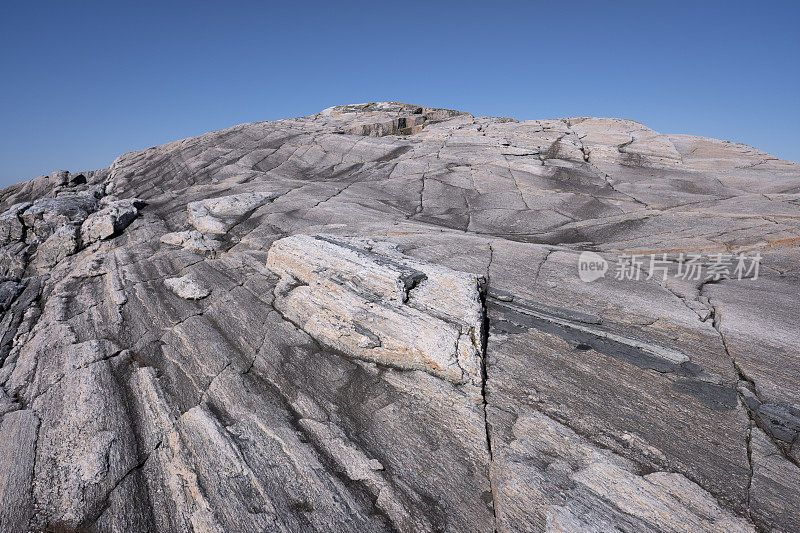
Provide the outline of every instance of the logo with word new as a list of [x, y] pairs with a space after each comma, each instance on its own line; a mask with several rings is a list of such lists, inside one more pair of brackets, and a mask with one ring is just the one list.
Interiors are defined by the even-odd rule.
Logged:
[[605, 276], [605, 274], [608, 269], [608, 262], [601, 256], [595, 252], [585, 251], [580, 254], [578, 264], [578, 274], [580, 279], [584, 282], [591, 282]]

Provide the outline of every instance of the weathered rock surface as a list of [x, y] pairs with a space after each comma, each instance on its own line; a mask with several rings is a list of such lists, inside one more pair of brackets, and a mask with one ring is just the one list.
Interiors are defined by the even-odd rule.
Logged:
[[177, 295], [183, 298], [194, 300], [205, 298], [211, 293], [211, 290], [196, 281], [190, 277], [186, 276], [171, 278], [165, 279], [165, 285], [173, 291]]
[[[337, 106], [310, 117], [249, 124], [123, 155], [106, 170], [77, 173], [61, 171], [0, 190], [0, 531], [721, 531], [800, 531], [800, 303], [800, 166], [743, 145], [683, 135], [663, 135], [631, 120], [596, 118], [519, 121], [395, 103]], [[758, 279], [677, 277], [678, 254], [702, 253], [701, 267], [711, 268], [712, 253], [761, 255]], [[589, 283], [578, 278], [578, 256], [588, 250], [611, 262], [606, 276]], [[642, 269], [634, 279], [616, 279], [614, 267], [621, 254], [643, 254]], [[650, 254], [667, 254], [666, 280], [649, 260]]]
[[298, 325], [323, 345], [357, 358], [407, 370], [423, 370], [450, 381], [481, 386], [483, 369], [483, 318], [480, 286], [483, 281], [476, 276], [404, 259], [397, 254], [382, 254], [368, 242], [319, 236], [297, 235], [276, 241], [270, 249], [266, 265], [282, 278], [275, 289], [275, 307], [285, 318]]
[[268, 193], [260, 192], [256, 193], [246, 193], [190, 202], [187, 206], [189, 221], [198, 231], [216, 234], [225, 234], [239, 221], [266, 201], [275, 197]]
[[197, 253], [212, 253], [221, 247], [221, 243], [213, 238], [203, 234], [196, 230], [188, 230], [184, 231], [174, 232], [163, 234], [159, 240], [163, 243], [179, 246], [189, 251]]
[[37, 247], [36, 261], [36, 265], [39, 271], [43, 272], [53, 267], [60, 261], [73, 254], [79, 249], [81, 241], [81, 233], [79, 225], [67, 223], [57, 229], [41, 244]]
[[141, 202], [136, 199], [131, 200], [113, 200], [106, 202], [102, 202], [106, 206], [88, 216], [83, 222], [81, 228], [81, 238], [83, 243], [88, 244], [103, 239], [107, 239], [122, 231], [135, 219], [138, 214], [137, 203], [141, 208]]

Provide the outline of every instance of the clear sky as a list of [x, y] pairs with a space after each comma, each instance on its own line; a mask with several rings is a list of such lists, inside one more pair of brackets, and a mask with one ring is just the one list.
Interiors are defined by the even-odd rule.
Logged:
[[525, 119], [588, 115], [632, 118], [664, 133], [686, 133], [744, 142], [786, 159], [800, 160], [800, 2], [568, 1], [530, 2], [275, 2], [91, 1], [71, 2], [7, 0], [0, 10], [0, 186], [64, 168], [73, 171], [107, 167], [120, 153], [188, 137], [240, 123], [307, 115], [336, 104], [389, 100], [465, 110], [477, 115], [509, 116]]

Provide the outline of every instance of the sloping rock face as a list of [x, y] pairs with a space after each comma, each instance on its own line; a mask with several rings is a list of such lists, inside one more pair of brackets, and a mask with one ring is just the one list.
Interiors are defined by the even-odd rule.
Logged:
[[[746, 146], [698, 137], [660, 134], [633, 121], [601, 118], [519, 121], [395, 103], [340, 106], [298, 119], [248, 124], [121, 156], [107, 170], [79, 173], [59, 172], [0, 190], [0, 531], [582, 531], [800, 531], [800, 304], [800, 167]], [[740, 276], [734, 256], [725, 271], [720, 254], [747, 254], [749, 275]], [[587, 256], [598, 274], [589, 282], [579, 266]], [[703, 275], [685, 275], [691, 264]]]
[[353, 357], [407, 370], [422, 370], [458, 384], [467, 383], [480, 387], [483, 382], [483, 314], [480, 290], [483, 278], [420, 262], [405, 260], [399, 252], [378, 253], [373, 243], [319, 236], [298, 235], [276, 241], [269, 250], [267, 266], [282, 278], [275, 290], [275, 307], [283, 316], [309, 333], [324, 345]]

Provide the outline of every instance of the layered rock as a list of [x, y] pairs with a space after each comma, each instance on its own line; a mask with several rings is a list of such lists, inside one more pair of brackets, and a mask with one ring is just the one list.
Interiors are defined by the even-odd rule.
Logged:
[[[664, 135], [627, 119], [588, 118], [519, 121], [389, 102], [335, 107], [310, 117], [245, 125], [123, 155], [106, 170], [80, 173], [58, 172], [0, 190], [0, 531], [142, 531], [797, 531], [800, 503], [798, 459], [800, 371], [797, 292], [800, 285], [800, 167], [744, 145], [684, 135]], [[714, 253], [761, 255], [758, 279], [678, 277], [679, 254], [701, 253], [707, 269]], [[586, 284], [578, 277], [578, 257], [587, 250], [610, 262], [605, 276]], [[620, 255], [643, 254], [639, 276], [616, 276]], [[650, 270], [650, 254], [667, 254], [667, 279]]]
[[422, 370], [453, 382], [482, 386], [483, 360], [483, 319], [481, 292], [482, 279], [477, 276], [402, 258], [399, 253], [385, 247], [382, 255], [377, 246], [367, 241], [298, 235], [276, 241], [270, 249], [266, 265], [282, 278], [275, 290], [275, 307], [286, 318], [303, 329], [322, 344], [354, 357], [402, 369]]
[[272, 194], [261, 192], [226, 196], [192, 202], [187, 205], [189, 216], [189, 223], [195, 227], [198, 231], [216, 234], [225, 234], [240, 220], [268, 200], [274, 198]]
[[70, 255], [95, 242], [116, 236], [136, 218], [144, 203], [136, 198], [121, 200], [106, 194], [104, 185], [89, 187], [84, 175], [72, 176], [67, 171], [58, 171], [51, 176], [61, 187], [52, 188], [52, 198], [40, 198], [33, 201], [14, 204], [0, 215], [0, 257], [4, 258], [0, 267], [4, 275], [20, 278], [29, 274], [28, 267], [31, 262], [35, 272], [44, 273]]
[[173, 291], [177, 295], [183, 298], [193, 300], [205, 298], [211, 293], [212, 290], [199, 283], [190, 277], [186, 276], [181, 277], [171, 278], [165, 279], [165, 285]]

